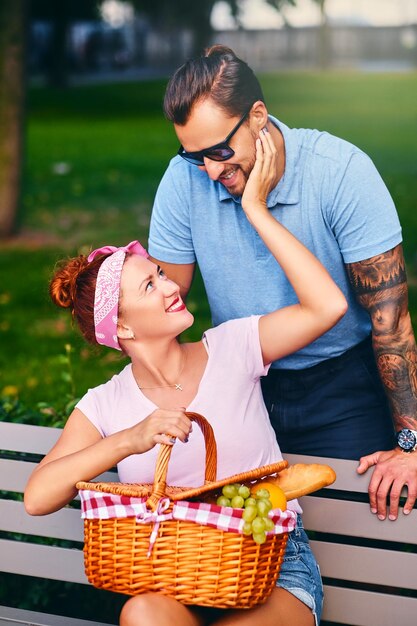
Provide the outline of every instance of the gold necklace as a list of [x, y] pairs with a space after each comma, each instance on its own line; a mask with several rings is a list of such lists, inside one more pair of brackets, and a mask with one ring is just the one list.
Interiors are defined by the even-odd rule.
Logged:
[[[142, 390], [146, 389], [147, 390], [155, 389], [160, 388], [174, 388], [179, 391], [183, 391], [183, 388], [180, 382], [176, 383], [167, 385], [151, 386], [144, 386], [146, 387], [140, 386], [138, 381], [136, 381], [139, 389]], [[183, 348], [182, 353], [183, 358], [181, 367], [177, 377], [177, 381], [179, 379], [184, 369], [187, 357], [187, 354], [185, 348]]]

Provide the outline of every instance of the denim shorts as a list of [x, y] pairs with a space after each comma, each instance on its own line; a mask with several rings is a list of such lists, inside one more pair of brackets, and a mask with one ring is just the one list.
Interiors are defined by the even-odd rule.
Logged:
[[311, 550], [309, 543], [308, 537], [304, 530], [301, 517], [298, 515], [297, 525], [294, 531], [289, 534], [287, 546], [277, 582], [277, 587], [281, 587], [291, 593], [311, 609], [315, 619], [316, 626], [320, 623], [323, 601], [323, 587], [319, 567]]

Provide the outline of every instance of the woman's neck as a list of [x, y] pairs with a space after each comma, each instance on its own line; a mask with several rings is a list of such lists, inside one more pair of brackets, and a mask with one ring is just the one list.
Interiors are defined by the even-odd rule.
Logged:
[[140, 389], [180, 385], [181, 383], [180, 378], [185, 366], [187, 357], [187, 344], [180, 344], [176, 339], [168, 345], [164, 345], [140, 346], [138, 349], [138, 355], [131, 355], [132, 365], [132, 372]]

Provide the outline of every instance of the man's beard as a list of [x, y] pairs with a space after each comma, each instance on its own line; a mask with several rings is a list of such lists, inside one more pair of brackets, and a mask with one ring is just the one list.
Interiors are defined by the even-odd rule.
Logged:
[[[229, 191], [235, 196], [242, 196], [248, 179], [254, 167], [256, 159], [256, 150], [254, 146], [252, 154], [248, 163], [244, 166], [238, 166], [243, 175], [244, 180], [239, 186], [236, 190], [230, 189]], [[253, 132], [252, 134], [255, 142], [256, 137]]]

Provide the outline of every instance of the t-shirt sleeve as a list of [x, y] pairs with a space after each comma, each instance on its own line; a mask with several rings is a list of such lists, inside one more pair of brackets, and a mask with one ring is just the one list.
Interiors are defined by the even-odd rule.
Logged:
[[178, 161], [179, 157], [172, 160], [158, 187], [152, 211], [149, 236], [148, 251], [154, 258], [165, 262], [179, 264], [186, 264], [195, 262], [195, 256], [191, 232], [188, 199], [190, 194], [186, 193], [187, 179], [187, 170]]
[[331, 226], [339, 245], [345, 263], [351, 263], [363, 260], [390, 250], [402, 241], [401, 227], [395, 206], [389, 192], [376, 168], [370, 158], [364, 153], [358, 150], [350, 158], [342, 177], [335, 181], [337, 185], [329, 211]]
[[229, 368], [244, 369], [252, 380], [256, 380], [268, 373], [270, 365], [264, 366], [259, 335], [259, 321], [260, 315], [231, 320], [211, 329], [205, 333], [209, 351], [213, 340], [216, 342], [219, 355], [220, 358], [227, 363]]
[[80, 400], [77, 404], [75, 408], [78, 408], [96, 428], [100, 433], [102, 437], [106, 436], [103, 428], [101, 410], [99, 399], [99, 397], [95, 389], [90, 389]]

